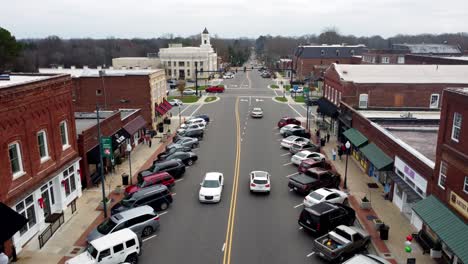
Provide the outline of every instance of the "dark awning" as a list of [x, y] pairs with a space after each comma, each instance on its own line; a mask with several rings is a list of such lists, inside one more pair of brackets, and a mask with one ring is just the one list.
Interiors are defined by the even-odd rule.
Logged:
[[330, 102], [326, 99], [322, 97], [323, 98], [318, 99], [317, 103], [318, 105], [318, 112], [327, 116], [329, 116], [333, 118], [337, 118], [339, 114], [337, 106]]
[[139, 130], [146, 126], [146, 122], [142, 116], [140, 115], [138, 116], [123, 127], [128, 133], [128, 134], [133, 135]]
[[360, 150], [364, 155], [373, 165], [377, 170], [386, 169], [384, 168], [390, 169], [388, 168], [393, 162], [393, 160], [387, 155], [378, 147], [373, 143], [371, 143], [361, 148]]
[[0, 202], [0, 214], [2, 218], [2, 225], [0, 229], [0, 243], [2, 243], [8, 240], [28, 222], [28, 220], [23, 216], [19, 214], [11, 208]]
[[359, 147], [366, 143], [367, 143], [368, 139], [357, 130], [353, 128], [349, 128], [351, 129], [346, 130], [343, 134], [354, 146]]
[[124, 143], [126, 139], [130, 138], [131, 136], [127, 131], [122, 128], [112, 135], [112, 147], [114, 152], [120, 145]]
[[432, 231], [434, 231], [437, 235], [458, 258], [464, 263], [468, 263], [468, 252], [467, 248], [468, 242], [468, 225], [464, 223], [464, 221], [455, 214], [446, 206], [434, 196], [431, 195], [425, 199], [415, 204], [412, 209]]
[[415, 190], [406, 183], [402, 178], [392, 171], [386, 175], [389, 175], [390, 177], [394, 183], [401, 187], [401, 188], [406, 194], [407, 198], [407, 202], [410, 203], [418, 202], [418, 201], [422, 200], [421, 196], [418, 195]]

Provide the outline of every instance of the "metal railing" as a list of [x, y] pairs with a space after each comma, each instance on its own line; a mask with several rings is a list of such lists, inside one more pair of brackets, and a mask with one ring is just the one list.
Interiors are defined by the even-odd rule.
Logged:
[[39, 247], [42, 248], [45, 244], [52, 236], [64, 222], [64, 215], [62, 212], [59, 217], [53, 222], [38, 236], [39, 242]]

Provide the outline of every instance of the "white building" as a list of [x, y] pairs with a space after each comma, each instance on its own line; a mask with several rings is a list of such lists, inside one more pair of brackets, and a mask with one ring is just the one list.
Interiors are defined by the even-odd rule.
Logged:
[[161, 64], [160, 59], [156, 57], [152, 57], [148, 56], [149, 57], [125, 57], [113, 58], [112, 61], [112, 65], [114, 69], [154, 69], [161, 68]]
[[[198, 47], [183, 47], [182, 44], [170, 44], [168, 48], [162, 48], [159, 52], [159, 56], [161, 63], [166, 70], [166, 77], [174, 79], [195, 79], [195, 69], [207, 71], [213, 71], [217, 70], [217, 55], [210, 43], [210, 38], [209, 33], [206, 28], [205, 28], [201, 35], [201, 45]], [[211, 73], [199, 73], [197, 78], [207, 78]]]

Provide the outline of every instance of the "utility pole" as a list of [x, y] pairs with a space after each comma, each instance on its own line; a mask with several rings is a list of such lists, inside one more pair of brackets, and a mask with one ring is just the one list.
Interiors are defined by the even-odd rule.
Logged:
[[198, 98], [198, 62], [195, 62], [195, 81], [196, 95]]
[[97, 103], [96, 105], [97, 127], [98, 132], [99, 152], [100, 170], [102, 193], [102, 200], [104, 212], [104, 217], [107, 218], [107, 208], [105, 191], [105, 187], [103, 158], [102, 152], [103, 152], [102, 144], [101, 139], [100, 122], [99, 111], [99, 107]]

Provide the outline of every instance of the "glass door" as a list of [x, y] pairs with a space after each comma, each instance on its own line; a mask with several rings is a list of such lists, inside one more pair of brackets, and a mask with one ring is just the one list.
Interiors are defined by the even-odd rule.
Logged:
[[43, 207], [44, 217], [47, 218], [51, 213], [51, 202], [48, 185], [47, 184], [42, 187], [41, 188], [41, 196], [43, 200]]

